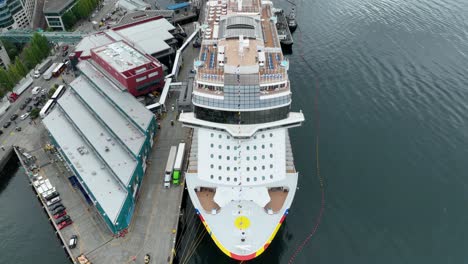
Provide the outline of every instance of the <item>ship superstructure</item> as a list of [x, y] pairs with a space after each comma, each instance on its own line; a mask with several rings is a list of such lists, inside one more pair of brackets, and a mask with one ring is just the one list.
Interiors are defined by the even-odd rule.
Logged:
[[238, 260], [247, 260], [257, 257], [269, 246], [287, 215], [295, 194], [298, 177], [293, 161], [288, 128], [298, 126], [305, 120], [302, 113], [290, 112], [291, 100], [291, 91], [288, 76], [289, 61], [283, 56], [275, 25], [276, 19], [273, 13], [273, 7], [271, 1], [249, 0], [207, 1], [205, 16], [205, 23], [202, 27], [203, 37], [200, 54], [194, 64], [196, 72], [193, 94], [194, 113], [181, 113], [179, 121], [183, 124], [194, 128], [188, 168], [186, 172], [186, 186], [197, 213], [214, 242], [226, 255]]

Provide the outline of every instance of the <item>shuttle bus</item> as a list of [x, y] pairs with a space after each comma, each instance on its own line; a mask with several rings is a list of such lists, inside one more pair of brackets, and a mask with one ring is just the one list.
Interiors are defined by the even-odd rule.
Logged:
[[55, 101], [52, 99], [48, 100], [47, 102], [41, 110], [39, 114], [41, 118], [45, 118], [47, 114], [48, 114], [55, 104]]
[[185, 143], [180, 143], [178, 147], [177, 153], [174, 165], [173, 174], [173, 184], [177, 184], [176, 185], [180, 184], [180, 177], [181, 175], [185, 151]]
[[61, 73], [65, 70], [66, 66], [64, 63], [59, 63], [53, 71], [52, 74], [53, 77], [57, 77], [60, 76]]
[[47, 80], [51, 79], [53, 71], [54, 71], [58, 64], [59, 63], [55, 63], [51, 65], [46, 71], [43, 75], [43, 77], [46, 81]]
[[65, 91], [65, 86], [63, 85], [59, 85], [59, 86], [54, 93], [51, 98], [53, 100], [57, 100]]

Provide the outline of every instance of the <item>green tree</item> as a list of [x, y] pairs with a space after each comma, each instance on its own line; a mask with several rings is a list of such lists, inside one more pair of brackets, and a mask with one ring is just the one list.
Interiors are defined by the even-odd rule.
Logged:
[[5, 39], [2, 39], [1, 41], [10, 59], [13, 61], [18, 54], [19, 54], [18, 48], [11, 42]]
[[32, 109], [30, 113], [30, 117], [31, 119], [35, 119], [39, 116], [40, 110], [37, 108], [33, 108], [35, 109]]
[[12, 82], [11, 81], [6, 70], [5, 69], [0, 67], [0, 86], [2, 89], [3, 93], [5, 93], [8, 91], [12, 90], [13, 86], [14, 88], [14, 83]]
[[36, 56], [33, 51], [32, 49], [24, 49], [22, 53], [22, 55], [25, 65], [29, 68], [27, 69], [31, 69], [35, 67], [36, 64], [37, 66], [37, 60]]
[[14, 84], [12, 88], [14, 87], [14, 85], [20, 81], [22, 77], [21, 76], [17, 70], [14, 64], [11, 64], [8, 68], [8, 77], [13, 84]]
[[14, 65], [18, 73], [23, 77], [27, 75], [28, 71], [28, 70], [24, 64], [22, 62], [19, 57], [16, 57], [16, 59]]

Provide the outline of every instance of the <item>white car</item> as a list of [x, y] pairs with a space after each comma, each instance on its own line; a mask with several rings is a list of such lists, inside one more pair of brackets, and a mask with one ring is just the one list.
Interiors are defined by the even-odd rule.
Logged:
[[26, 113], [20, 116], [20, 118], [21, 120], [25, 120], [29, 115], [29, 113]]
[[38, 78], [42, 75], [37, 71], [36, 71], [33, 76], [33, 77], [37, 79]]
[[40, 86], [37, 86], [32, 89], [32, 94], [35, 95], [39, 93], [42, 89]]

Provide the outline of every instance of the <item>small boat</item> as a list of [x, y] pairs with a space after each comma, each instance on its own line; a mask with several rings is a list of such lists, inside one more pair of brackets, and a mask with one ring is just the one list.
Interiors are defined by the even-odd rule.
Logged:
[[293, 7], [291, 11], [286, 17], [286, 19], [288, 23], [288, 27], [289, 27], [291, 33], [293, 33], [296, 29], [298, 25], [297, 24], [295, 10]]

